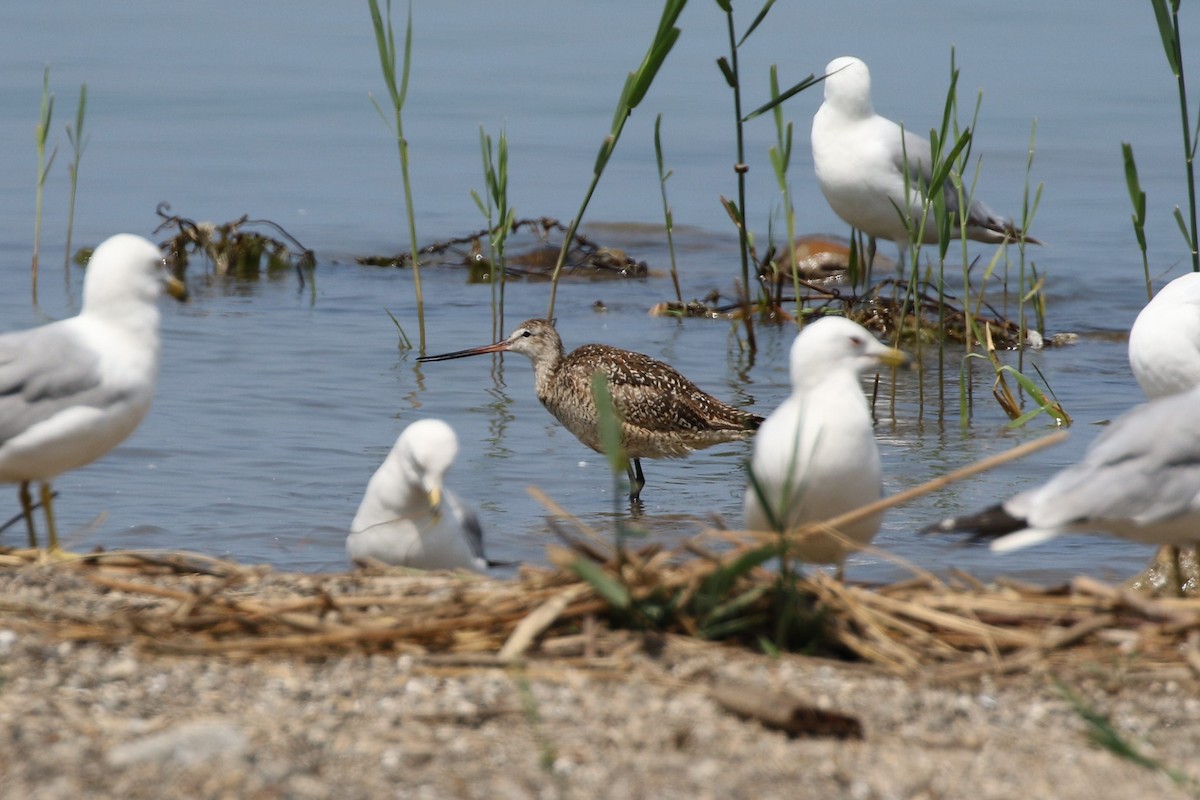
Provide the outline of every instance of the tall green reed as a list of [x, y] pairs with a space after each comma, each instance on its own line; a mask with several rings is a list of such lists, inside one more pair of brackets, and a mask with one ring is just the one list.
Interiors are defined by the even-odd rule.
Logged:
[[1131, 219], [1135, 235], [1142, 257], [1145, 287], [1148, 301], [1153, 298], [1153, 292], [1148, 259], [1148, 250], [1145, 232], [1146, 210], [1146, 193], [1141, 187], [1132, 146], [1129, 142], [1122, 142], [1122, 152], [1127, 186], [1133, 207]]
[[381, 14], [378, 0], [368, 0], [372, 19], [383, 78], [388, 89], [394, 119], [390, 120], [377, 100], [371, 95], [372, 101], [384, 122], [394, 134], [397, 143], [402, 175], [407, 220], [410, 238], [410, 248], [418, 316], [419, 336], [419, 350], [423, 355], [426, 345], [426, 333], [418, 251], [418, 246], [409, 167], [409, 144], [403, 132], [403, 108], [406, 98], [411, 65], [412, 37], [412, 7], [410, 2], [408, 14], [400, 73], [397, 77], [397, 53], [391, 17], [391, 0], [386, 1], [386, 18]]
[[85, 82], [81, 87], [77, 108], [74, 129], [69, 123], [66, 127], [67, 136], [72, 148], [73, 156], [72, 162], [68, 166], [70, 186], [64, 267], [69, 269], [71, 257], [71, 249], [74, 217], [77, 193], [78, 171], [86, 141], [83, 132], [83, 128], [87, 97], [87, 86]]
[[31, 276], [33, 303], [37, 303], [37, 292], [40, 240], [44, 187], [46, 179], [57, 151], [57, 144], [51, 151], [47, 158], [46, 149], [53, 112], [54, 94], [49, 91], [49, 67], [46, 66], [44, 72], [38, 123], [35, 129], [35, 139], [37, 155], [37, 177], [35, 199], [35, 220]]
[[497, 145], [493, 147], [493, 139], [480, 126], [480, 141], [486, 190], [483, 198], [472, 189], [471, 195], [487, 222], [489, 237], [490, 282], [492, 290], [493, 337], [498, 339], [504, 333], [504, 301], [506, 282], [505, 245], [515, 219], [515, 211], [509, 205], [507, 189], [508, 183], [508, 146], [505, 130], [501, 130]]
[[1193, 271], [1200, 271], [1200, 250], [1197, 233], [1197, 211], [1194, 163], [1197, 147], [1200, 142], [1200, 122], [1195, 131], [1191, 126], [1188, 108], [1178, 12], [1180, 7], [1180, 0], [1169, 0], [1151, 0], [1167, 61], [1177, 83], [1186, 172], [1189, 215], [1186, 223], [1180, 208], [1176, 206], [1174, 215], [1191, 253]]
[[786, 245], [787, 261], [791, 266], [791, 270], [796, 309], [795, 319], [799, 326], [803, 322], [799, 270], [795, 256], [796, 231], [795, 226], [795, 210], [792, 202], [788, 174], [791, 159], [793, 136], [793, 125], [790, 120], [785, 124], [783, 118], [776, 64], [770, 67], [770, 85], [771, 97], [775, 104], [772, 110], [776, 133], [776, 144], [769, 149], [769, 156], [779, 189], [781, 193], [786, 226]]
[[652, 42], [639, 67], [628, 75], [617, 103], [609, 134], [605, 138], [598, 152], [593, 169], [593, 176], [579, 210], [569, 223], [552, 276], [547, 319], [554, 319], [554, 309], [559, 278], [579, 225], [623, 130], [627, 120], [644, 98], [658, 72], [682, 32], [674, 25], [688, 0], [667, 0]]
[[667, 196], [667, 181], [673, 173], [665, 170], [661, 138], [661, 130], [662, 114], [656, 116], [654, 131], [654, 143], [657, 167], [663, 210], [665, 230], [667, 239], [671, 269], [671, 274], [677, 302], [682, 305], [682, 297], [678, 274], [676, 254], [673, 236], [673, 214]]
[[[1031, 124], [1030, 138], [1026, 164], [1021, 216], [1019, 226], [1021, 232], [1016, 243], [1019, 259], [1018, 282], [1020, 294], [1018, 300], [1018, 325], [1020, 344], [1018, 354], [1018, 369], [1023, 369], [1028, 329], [1027, 307], [1032, 305], [1038, 332], [1045, 333], [1045, 297], [1042, 291], [1042, 279], [1038, 276], [1035, 262], [1027, 258], [1028, 231], [1032, 226], [1042, 195], [1043, 185], [1040, 181], [1030, 199], [1030, 186], [1035, 150], [1037, 123], [1036, 118]], [[1026, 275], [1027, 264], [1029, 271]]]
[[750, 255], [752, 243], [746, 220], [746, 175], [749, 169], [745, 156], [744, 130], [745, 120], [742, 113], [742, 92], [738, 53], [741, 46], [763, 20], [776, 0], [767, 0], [749, 27], [740, 38], [736, 37], [732, 0], [716, 0], [718, 7], [725, 13], [729, 47], [729, 57], [722, 56], [717, 61], [717, 65], [733, 93], [736, 137], [736, 161], [734, 166], [738, 187], [736, 204], [722, 197], [725, 207], [738, 230], [742, 291], [742, 314], [749, 350], [754, 353], [757, 349], [751, 310]]
[[[768, 111], [774, 111], [778, 137], [778, 144], [771, 158], [778, 179], [779, 168], [783, 167], [783, 180], [786, 185], [786, 170], [790, 155], [790, 124], [784, 129], [779, 111], [781, 103], [819, 81], [810, 75], [784, 92], [779, 92], [776, 71], [772, 66], [771, 100], [747, 114], [743, 114], [742, 81], [738, 55], [741, 48], [770, 12], [776, 0], [766, 1], [741, 37], [736, 34], [732, 0], [716, 0], [718, 6], [725, 15], [730, 53], [717, 59], [717, 65], [733, 93], [735, 120], [736, 148], [736, 161], [734, 166], [738, 187], [736, 202], [722, 197], [722, 203], [738, 231], [741, 271], [743, 322], [750, 351], [756, 352], [756, 341], [753, 324], [750, 265], [752, 261], [753, 237], [747, 222], [747, 174], [749, 170], [745, 155], [745, 123]], [[785, 190], [785, 207], [791, 208]], [[788, 249], [793, 247], [794, 237], [788, 241]]]

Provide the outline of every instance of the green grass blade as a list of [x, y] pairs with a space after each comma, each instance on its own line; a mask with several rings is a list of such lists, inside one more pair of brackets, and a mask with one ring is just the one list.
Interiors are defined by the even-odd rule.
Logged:
[[618, 474], [624, 472], [629, 462], [623, 450], [621, 442], [622, 436], [621, 421], [610, 392], [607, 377], [604, 373], [598, 371], [591, 376], [591, 387], [597, 410], [601, 446], [613, 472]]
[[628, 611], [632, 604], [632, 599], [626, 587], [595, 563], [584, 559], [578, 559], [570, 564], [571, 570], [594, 589], [610, 606], [623, 611]]
[[1054, 683], [1060, 694], [1086, 723], [1088, 739], [1116, 756], [1144, 768], [1163, 773], [1178, 785], [1191, 784], [1190, 780], [1185, 774], [1167, 767], [1159, 761], [1148, 756], [1130, 740], [1119, 732], [1108, 717], [1087, 704], [1062, 681], [1055, 679]]
[[1173, 74], [1177, 77], [1182, 73], [1182, 66], [1180, 62], [1180, 47], [1172, 22], [1171, 15], [1168, 10], [1166, 0], [1151, 0], [1164, 50]]
[[[773, 6], [776, 0], [767, 0], [750, 25], [742, 36], [738, 41], [737, 46], [741, 47], [749, 37], [757, 28], [765, 18]], [[723, 5], [722, 10], [727, 10]]]
[[772, 99], [766, 103], [747, 114], [742, 119], [743, 122], [748, 121], [773, 109], [781, 103], [789, 99], [800, 92], [809, 88], [822, 80], [815, 77], [811, 74], [785, 91], [777, 97]]

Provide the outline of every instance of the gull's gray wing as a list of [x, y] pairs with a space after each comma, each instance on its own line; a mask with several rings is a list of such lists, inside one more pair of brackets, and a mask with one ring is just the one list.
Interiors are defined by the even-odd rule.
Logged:
[[37, 328], [0, 335], [0, 445], [35, 424], [51, 417], [68, 407], [80, 405], [103, 407], [113, 402], [115, 393], [103, 387], [99, 370], [99, 359], [96, 353], [82, 344], [71, 331], [55, 323]]
[[1030, 527], [1052, 528], [1089, 520], [1131, 520], [1141, 524], [1167, 519], [1200, 507], [1200, 388], [1140, 405], [1118, 418], [1092, 445], [1079, 462], [1057, 474], [1046, 486], [1019, 495], [1004, 505], [1007, 510], [1026, 517]]
[[928, 184], [931, 178], [932, 154], [931, 146], [928, 139], [905, 128], [903, 128], [903, 148], [897, 143], [898, 151], [893, 155], [897, 169], [903, 171], [907, 163], [909, 176], [914, 190]]
[[[929, 140], [925, 137], [904, 129], [903, 152], [895, 153], [895, 162], [898, 170], [903, 170], [907, 159], [908, 172], [914, 193], [919, 191], [932, 180], [932, 148]], [[969, 185], [964, 189], [969, 207], [967, 218], [968, 226], [978, 226], [985, 229], [1001, 232], [1012, 228], [1011, 223], [1000, 217], [983, 202], [970, 196], [970, 189]], [[951, 182], [947, 181], [943, 189], [947, 211], [952, 215], [953, 223], [957, 226], [959, 205], [957, 192]], [[942, 153], [943, 159], [947, 155], [945, 148]]]
[[461, 520], [462, 530], [472, 555], [486, 562], [483, 541], [483, 531], [476, 512], [465, 504], [457, 495], [449, 491], [445, 491], [446, 496], [453, 504]]

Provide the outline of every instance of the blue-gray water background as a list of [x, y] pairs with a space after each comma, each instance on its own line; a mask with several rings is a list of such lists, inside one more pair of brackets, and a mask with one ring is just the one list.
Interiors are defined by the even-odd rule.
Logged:
[[[277, 221], [318, 254], [314, 294], [291, 274], [249, 283], [190, 273], [194, 298], [186, 307], [163, 301], [164, 360], [154, 410], [134, 436], [107, 458], [57, 480], [60, 529], [74, 547], [182, 548], [305, 570], [345, 568], [343, 536], [367, 480], [406, 423], [423, 416], [442, 416], [456, 427], [463, 447], [450, 482], [480, 510], [495, 558], [539, 560], [548, 537], [544, 511], [525, 491], [532, 483], [592, 524], [610, 526], [614, 507], [604, 462], [561, 429], [537, 403], [525, 359], [510, 357], [496, 373], [487, 358], [417, 367], [414, 352], [399, 352], [388, 309], [416, 335], [411, 273], [354, 265], [353, 256], [408, 249], [396, 145], [367, 96], [385, 97], [366, 3], [287, 2], [166, 4], [8, 3], [0, 22], [0, 331], [26, 327], [76, 312], [82, 272], [62, 267], [70, 153], [65, 133], [82, 82], [89, 92], [74, 245], [92, 245], [120, 230], [152, 236], [159, 201], [190, 218], [223, 222], [244, 215]], [[1029, 253], [1047, 279], [1048, 333], [1080, 332], [1078, 345], [1031, 355], [1076, 421], [1068, 444], [893, 511], [876, 543], [924, 568], [1057, 579], [1084, 572], [1120, 579], [1140, 569], [1152, 550], [1098, 538], [1073, 537], [1004, 558], [915, 536], [915, 528], [950, 511], [983, 505], [1034, 483], [1075, 458], [1106, 421], [1142, 399], [1127, 367], [1124, 335], [1145, 300], [1120, 152], [1121, 141], [1133, 143], [1148, 203], [1151, 264], [1158, 286], [1189, 268], [1171, 208], [1186, 201], [1177, 100], [1149, 3], [1008, 3], [802, 3], [783, 0], [740, 52], [748, 109], [766, 100], [771, 63], [788, 86], [840, 55], [857, 54], [872, 67], [876, 110], [923, 132], [940, 121], [954, 46], [964, 113], [983, 92], [973, 154], [982, 158], [978, 194], [1001, 213], [1020, 214], [1032, 124], [1037, 126], [1032, 182], [1046, 187], [1032, 232], [1049, 244]], [[416, 3], [414, 55], [406, 117], [419, 236], [424, 244], [484, 227], [469, 191], [482, 189], [478, 126], [511, 142], [510, 196], [519, 216], [571, 217], [578, 208], [625, 76], [641, 59], [661, 10], [655, 3]], [[672, 296], [664, 237], [644, 229], [662, 220], [652, 138], [654, 116], [660, 112], [686, 299], [729, 287], [738, 271], [733, 231], [718, 197], [735, 195], [732, 97], [714, 62], [728, 50], [724, 18], [713, 3], [695, 2], [679, 20], [684, 32], [652, 89], [629, 123], [585, 219], [584, 229], [648, 262], [660, 275], [641, 282], [563, 283], [556, 310], [567, 347], [597, 340], [664, 358], [712, 393], [768, 413], [787, 393], [788, 328], [761, 328], [759, 357], [749, 367], [725, 321], [651, 319], [646, 308]], [[1049, 431], [1047, 418], [1010, 432], [981, 372], [974, 416], [964, 433], [954, 410], [915, 406], [915, 377], [902, 377], [896, 416], [878, 427], [890, 493]], [[649, 462], [644, 526], [667, 540], [697, 532], [713, 513], [738, 522], [747, 445], [729, 445], [676, 462]], [[489, 288], [467, 284], [461, 271], [425, 272], [430, 353], [490, 342]], [[847, 233], [824, 202], [812, 176], [808, 131], [820, 87], [789, 100], [784, 112], [796, 127], [791, 182], [801, 232]], [[60, 147], [46, 186], [39, 306], [31, 304], [29, 270], [34, 223], [35, 129], [44, 66], [57, 100], [50, 139]], [[781, 201], [766, 155], [776, 133], [766, 116], [747, 125], [750, 221], [762, 239]], [[536, 283], [509, 286], [508, 322], [545, 314], [548, 286]], [[886, 579], [904, 574], [875, 555], [862, 555], [851, 564], [851, 576]], [[1185, 7], [1184, 45], [1200, 48], [1200, 29]], [[0, 495], [0, 517], [17, 510], [13, 490]], [[739, 33], [758, 9], [739, 6]], [[993, 249], [971, 245], [985, 261]]]

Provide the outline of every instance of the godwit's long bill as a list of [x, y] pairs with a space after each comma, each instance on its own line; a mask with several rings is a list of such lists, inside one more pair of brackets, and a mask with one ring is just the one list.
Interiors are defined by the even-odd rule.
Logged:
[[489, 353], [512, 352], [523, 354], [533, 362], [536, 394], [540, 401], [577, 439], [597, 452], [602, 452], [598, 422], [599, 416], [591, 386], [592, 376], [598, 372], [606, 376], [613, 402], [621, 421], [621, 445], [629, 459], [630, 500], [636, 502], [645, 483], [641, 458], [677, 458], [712, 445], [747, 438], [761, 423], [763, 418], [729, 405], [705, 393], [671, 366], [642, 354], [601, 344], [586, 344], [565, 355], [562, 342], [552, 323], [544, 319], [530, 319], [520, 324], [506, 339], [487, 345], [417, 359], [424, 364]]

